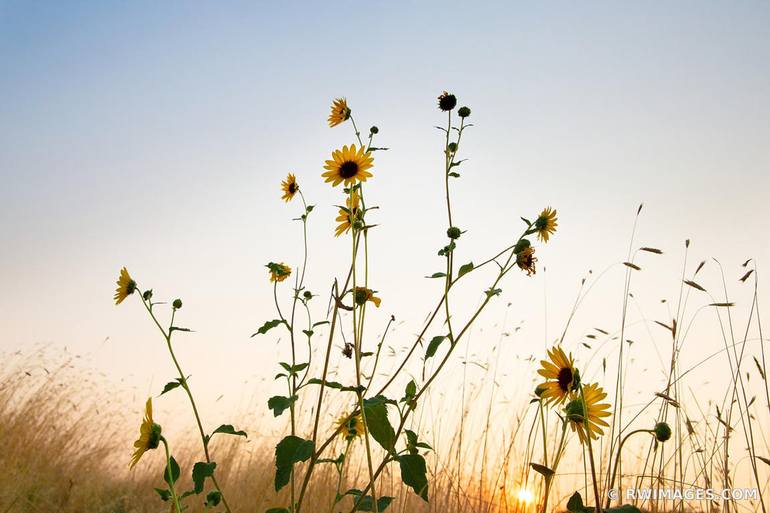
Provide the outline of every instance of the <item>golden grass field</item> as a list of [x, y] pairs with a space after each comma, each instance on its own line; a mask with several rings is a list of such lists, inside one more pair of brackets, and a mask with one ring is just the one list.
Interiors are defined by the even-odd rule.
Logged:
[[[397, 348], [388, 345], [394, 325], [367, 327], [367, 309], [380, 308], [376, 288], [368, 283], [370, 260], [367, 237], [376, 236], [377, 208], [366, 204], [363, 189], [376, 186], [377, 127], [362, 136], [344, 99], [333, 102], [328, 125], [351, 129], [359, 145], [333, 150], [323, 177], [340, 195], [337, 236], [351, 244], [351, 261], [344, 264], [330, 294], [318, 296], [305, 290], [308, 218], [314, 214], [293, 174], [286, 177], [279, 190], [296, 211], [306, 258], [298, 265], [269, 262], [265, 273], [272, 286], [276, 312], [264, 314], [256, 338], [282, 333], [281, 363], [263, 364], [258, 373], [285, 384], [288, 395], [268, 397], [259, 388], [243, 410], [230, 414], [234, 427], [212, 422], [195, 399], [195, 381], [188, 383], [183, 363], [192, 356], [173, 343], [188, 330], [174, 321], [183, 304], [142, 286], [124, 267], [114, 299], [118, 307], [146, 309], [149, 323], [158, 328], [159, 354], [169, 358], [175, 376], [164, 399], [178, 404], [172, 414], [137, 410], [138, 399], [78, 356], [49, 345], [5, 355], [0, 384], [0, 513], [205, 511], [331, 513], [361, 511], [426, 512], [544, 512], [553, 511], [625, 513], [640, 511], [766, 512], [770, 502], [770, 396], [756, 267], [750, 259], [732, 269], [690, 256], [690, 241], [671, 251], [684, 255], [681, 273], [665, 306], [671, 316], [651, 318], [637, 315], [636, 285], [664, 251], [630, 241], [627, 259], [613, 264], [622, 280], [611, 284], [623, 295], [616, 312], [590, 312], [591, 325], [571, 326], [589, 292], [605, 273], [590, 273], [581, 282], [562, 332], [547, 343], [512, 346], [519, 322], [511, 317], [492, 322], [480, 314], [488, 304], [500, 301], [503, 278], [527, 279], [542, 268], [534, 252], [558, 234], [556, 209], [547, 208], [523, 221], [520, 238], [501, 242], [502, 251], [472, 263], [454, 259], [463, 234], [453, 217], [451, 189], [459, 178], [461, 142], [471, 112], [446, 91], [437, 99], [443, 122], [441, 194], [447, 199], [446, 245], [437, 252], [446, 267], [429, 278], [443, 285], [423, 326], [401, 337]], [[607, 499], [610, 490], [646, 489], [756, 491], [754, 498], [718, 498]], [[635, 359], [635, 343], [653, 330], [661, 341], [656, 362]], [[473, 308], [455, 299], [467, 282], [479, 300]], [[172, 456], [182, 470], [175, 476]], [[135, 449], [133, 471], [127, 465]]]

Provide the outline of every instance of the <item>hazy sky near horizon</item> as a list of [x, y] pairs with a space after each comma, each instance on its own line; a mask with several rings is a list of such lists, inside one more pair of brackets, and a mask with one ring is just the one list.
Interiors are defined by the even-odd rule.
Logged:
[[[461, 259], [480, 261], [519, 234], [522, 216], [534, 217], [547, 204], [559, 210], [559, 233], [539, 253], [541, 269], [534, 278], [512, 277], [484, 323], [490, 333], [524, 322], [527, 327], [507, 356], [541, 355], [543, 345], [561, 333], [582, 275], [615, 265], [585, 307], [584, 326], [619, 327], [624, 259], [637, 205], [645, 203], [636, 244], [663, 248], [663, 257], [643, 256], [644, 273], [633, 291], [646, 294], [649, 319], [671, 319], [660, 298], [677, 298], [686, 237], [692, 240], [689, 272], [700, 259], [720, 258], [732, 287], [739, 287], [740, 263], [753, 256], [760, 267], [770, 259], [767, 201], [770, 183], [770, 4], [763, 2], [487, 2], [337, 2], [42, 2], [0, 1], [0, 328], [0, 351], [9, 352], [48, 343], [89, 355], [95, 366], [147, 395], [173, 376], [160, 340], [134, 298], [117, 309], [111, 301], [118, 269], [125, 264], [142, 287], [153, 287], [157, 297], [184, 299], [180, 322], [196, 330], [178, 343], [189, 374], [214, 386], [207, 396], [248, 394], [276, 372], [275, 356], [286, 352], [274, 336], [249, 339], [256, 327], [275, 316], [264, 264], [275, 259], [296, 267], [302, 256], [297, 204], [280, 201], [279, 182], [292, 170], [311, 204], [309, 288], [322, 295], [343, 272], [350, 245], [332, 235], [340, 192], [321, 182], [322, 165], [332, 149], [354, 141], [349, 124], [332, 129], [325, 125], [331, 99], [346, 96], [363, 131], [375, 123], [380, 129], [377, 144], [391, 149], [377, 154], [368, 196], [377, 205], [371, 278], [384, 303], [372, 320], [372, 337], [391, 313], [404, 323], [392, 344], [405, 346], [436, 298], [440, 284], [422, 278], [442, 267], [435, 251], [444, 244], [441, 135], [433, 126], [444, 120], [436, 108], [436, 96], [446, 88], [472, 109], [473, 128], [464, 136], [462, 178], [454, 184], [457, 224], [468, 231], [461, 240]], [[463, 292], [457, 307], [473, 307], [487, 284], [484, 279]], [[652, 339], [638, 356], [658, 367]], [[717, 273], [702, 278], [710, 291], [721, 286]], [[695, 359], [721, 343], [704, 339]], [[249, 378], [249, 393], [236, 388]]]

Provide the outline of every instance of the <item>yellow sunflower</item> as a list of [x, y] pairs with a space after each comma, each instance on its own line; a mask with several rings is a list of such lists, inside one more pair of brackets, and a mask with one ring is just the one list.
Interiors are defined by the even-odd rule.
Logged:
[[269, 269], [270, 281], [273, 282], [282, 282], [291, 275], [291, 268], [287, 265], [283, 263], [277, 263], [271, 262], [265, 266]]
[[335, 219], [339, 224], [335, 230], [335, 236], [339, 236], [344, 233], [348, 232], [351, 228], [354, 221], [360, 217], [361, 212], [359, 211], [360, 203], [360, 197], [357, 191], [354, 191], [352, 197], [352, 202], [349, 195], [346, 201], [346, 209], [340, 208], [339, 211], [339, 216]]
[[364, 305], [368, 300], [374, 303], [376, 307], [379, 307], [381, 303], [381, 299], [373, 295], [376, 291], [363, 287], [356, 287], [355, 289], [354, 296], [355, 302], [360, 306]]
[[289, 173], [286, 180], [281, 183], [281, 188], [283, 192], [283, 195], [281, 199], [285, 200], [287, 202], [293, 199], [294, 195], [299, 191], [299, 187], [293, 174]]
[[146, 451], [155, 449], [159, 446], [161, 439], [161, 426], [153, 422], [152, 413], [152, 406], [151, 397], [146, 401], [145, 415], [143, 421], [140, 427], [140, 434], [139, 439], [134, 442], [135, 450], [131, 459], [130, 468], [132, 469]]
[[362, 436], [365, 432], [365, 426], [361, 414], [360, 413], [351, 417], [344, 415], [339, 418], [337, 422], [337, 429], [338, 427], [340, 437], [347, 441], [352, 441], [356, 438]]
[[561, 347], [557, 346], [547, 351], [549, 360], [541, 360], [541, 368], [537, 371], [539, 375], [547, 380], [537, 387], [541, 391], [540, 396], [546, 403], [560, 404], [565, 400], [576, 385], [579, 378], [577, 370], [574, 367], [574, 361], [571, 354], [567, 356]]
[[363, 146], [358, 148], [353, 144], [332, 152], [332, 160], [327, 160], [324, 168], [328, 170], [322, 174], [326, 182], [332, 182], [332, 186], [336, 186], [343, 182], [346, 186], [355, 184], [357, 181], [364, 182], [373, 175], [367, 170], [373, 166], [373, 158], [370, 152], [366, 152]]
[[548, 242], [550, 235], [556, 231], [557, 226], [557, 211], [548, 206], [541, 213], [535, 222], [535, 228], [537, 232], [538, 238], [544, 242]]
[[137, 287], [136, 282], [131, 277], [125, 267], [123, 267], [120, 272], [119, 278], [116, 283], [118, 285], [114, 296], [115, 304], [117, 305], [124, 301], [126, 297], [134, 293]]
[[342, 123], [350, 118], [351, 110], [348, 106], [345, 98], [338, 98], [333, 101], [330, 114], [328, 118], [328, 123], [330, 127], [334, 127]]
[[573, 432], [577, 432], [581, 442], [585, 444], [589, 435], [594, 441], [604, 434], [603, 428], [610, 425], [602, 419], [611, 416], [610, 403], [600, 403], [608, 396], [598, 384], [583, 385], [583, 398], [578, 390], [571, 393], [570, 400], [565, 409], [570, 426]]

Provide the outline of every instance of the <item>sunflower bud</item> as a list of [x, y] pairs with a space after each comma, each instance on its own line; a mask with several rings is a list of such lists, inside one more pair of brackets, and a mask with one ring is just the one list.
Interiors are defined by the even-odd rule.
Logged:
[[312, 294], [309, 290], [305, 290], [307, 291], [304, 291], [303, 296], [305, 299], [305, 300], [309, 300], [312, 299], [313, 295]]
[[149, 290], [144, 291], [142, 295], [143, 299], [146, 301], [148, 301], [152, 299], [153, 293], [152, 289], [147, 289]]
[[465, 118], [469, 117], [471, 113], [471, 109], [466, 106], [464, 106], [459, 109], [458, 110], [458, 114], [461, 118]]
[[176, 298], [173, 302], [172, 305], [175, 310], [178, 310], [182, 308], [183, 304], [181, 300], [181, 299]]
[[670, 439], [672, 434], [671, 428], [666, 422], [660, 422], [655, 425], [654, 431], [655, 437], [658, 442], [664, 442]]
[[370, 133], [373, 134], [378, 134], [379, 130], [377, 126], [372, 126], [370, 129]]
[[457, 143], [453, 142], [452, 142], [448, 144], [448, 149], [451, 153], [455, 153], [457, 151], [458, 147]]
[[582, 423], [584, 419], [585, 408], [582, 399], [576, 399], [571, 401], [566, 405], [565, 410], [566, 415], [568, 420], [572, 422]]
[[516, 245], [514, 248], [514, 253], [520, 253], [531, 245], [530, 241], [527, 239], [521, 239]]
[[159, 424], [153, 423], [151, 426], [149, 436], [147, 443], [147, 449], [150, 450], [155, 449], [159, 446], [161, 439], [161, 435], [162, 429]]
[[454, 109], [457, 103], [457, 99], [454, 95], [444, 91], [438, 98], [438, 103], [439, 109], [446, 112], [450, 111]]
[[459, 227], [450, 227], [447, 231], [447, 236], [451, 239], [457, 239], [461, 236], [462, 232]]
[[542, 397], [543, 392], [544, 394], [545, 389], [546, 388], [541, 385], [539, 385], [535, 388], [534, 393], [538, 398]]

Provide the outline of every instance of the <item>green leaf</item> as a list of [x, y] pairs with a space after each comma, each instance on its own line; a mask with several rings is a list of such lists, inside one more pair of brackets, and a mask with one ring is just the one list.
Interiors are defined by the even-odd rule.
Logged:
[[172, 496], [170, 490], [167, 489], [155, 488], [154, 489], [158, 494], [163, 501], [166, 502], [170, 500]]
[[320, 322], [316, 322], [311, 326], [314, 328], [318, 326], [324, 325], [326, 324], [330, 324], [330, 322], [328, 321], [318, 321]]
[[305, 461], [312, 456], [314, 449], [314, 445], [312, 441], [303, 439], [296, 436], [290, 435], [285, 437], [277, 444], [275, 452], [276, 460], [275, 490], [278, 491], [289, 483], [294, 463]]
[[[169, 461], [163, 472], [163, 478], [165, 482], [171, 485], [177, 481], [180, 475], [180, 468], [173, 456], [170, 456]], [[169, 480], [169, 469], [170, 471], [171, 480]]]
[[437, 278], [446, 277], [446, 274], [442, 272], [436, 272], [429, 276], [426, 276], [426, 278]]
[[569, 499], [567, 505], [567, 510], [571, 513], [590, 513], [594, 511], [594, 508], [590, 507], [584, 506], [582, 498], [579, 492], [576, 491]]
[[410, 380], [410, 382], [406, 385], [405, 390], [405, 398], [413, 398], [416, 394], [417, 389], [416, 384], [414, 380]]
[[208, 463], [202, 462], [198, 462], [193, 466], [192, 477], [194, 485], [194, 490], [196, 494], [200, 494], [203, 491], [205, 478], [208, 477], [212, 477], [216, 466], [215, 462]]
[[464, 265], [462, 265], [459, 269], [457, 278], [458, 277], [459, 278], [466, 274], [474, 269], [474, 263], [470, 262]]
[[343, 385], [337, 382], [331, 381], [326, 381], [316, 378], [312, 378], [306, 383], [311, 384], [320, 384], [318, 385], [324, 384], [326, 387], [338, 389], [342, 389]]
[[497, 288], [493, 289], [491, 288], [487, 290], [486, 289], [485, 294], [490, 298], [494, 296], [499, 296], [502, 291], [502, 289]]
[[456, 172], [450, 172], [449, 175], [451, 177], [459, 178], [460, 176], [460, 174]]
[[247, 432], [240, 430], [236, 431], [233, 425], [227, 424], [223, 424], [216, 429], [212, 432], [211, 436], [218, 433], [240, 436], [248, 437]]
[[290, 408], [293, 403], [299, 398], [295, 395], [290, 398], [283, 396], [275, 396], [271, 397], [268, 401], [268, 407], [273, 411], [274, 417], [280, 416], [286, 409]]
[[178, 377], [177, 379], [173, 381], [166, 384], [163, 389], [160, 395], [162, 395], [180, 386], [181, 386], [181, 381]]
[[387, 404], [389, 400], [383, 396], [379, 395], [372, 398], [364, 400], [364, 411], [366, 422], [366, 427], [373, 438], [388, 452], [393, 452], [395, 444], [396, 438], [395, 432], [388, 419], [387, 412]]
[[420, 454], [407, 454], [398, 457], [401, 473], [402, 480], [406, 485], [411, 487], [417, 495], [427, 502], [428, 500], [428, 486], [426, 464], [425, 460]]
[[[368, 495], [360, 499], [356, 507], [356, 510], [359, 511], [369, 512], [374, 511], [373, 504], [373, 500], [371, 496]], [[377, 509], [380, 513], [384, 511], [389, 507], [392, 502], [394, 498], [389, 496], [380, 496], [377, 501]]]
[[436, 353], [439, 347], [443, 341], [447, 336], [439, 335], [441, 336], [436, 336], [432, 338], [428, 345], [425, 358], [429, 358], [433, 357]]
[[172, 326], [169, 330], [169, 334], [170, 333], [174, 331], [188, 332], [192, 332], [192, 330], [188, 328]]
[[545, 477], [549, 478], [554, 475], [555, 472], [547, 466], [536, 463], [530, 463], [531, 468]]
[[205, 502], [205, 506], [210, 507], [214, 507], [218, 505], [221, 501], [221, 492], [217, 491], [218, 490], [213, 490], [207, 494]]
[[311, 336], [315, 333], [311, 330], [302, 330], [302, 331], [308, 338], [313, 337]]
[[265, 322], [256, 332], [250, 336], [253, 337], [260, 334], [264, 334], [271, 329], [283, 323], [283, 321], [279, 319], [274, 320]]

